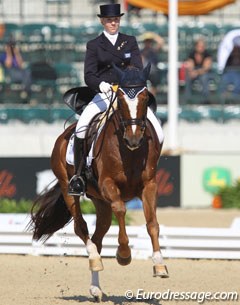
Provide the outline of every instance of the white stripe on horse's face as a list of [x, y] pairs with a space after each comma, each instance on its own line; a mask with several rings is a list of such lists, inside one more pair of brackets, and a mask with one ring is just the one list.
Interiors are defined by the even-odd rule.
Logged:
[[[124, 95], [126, 103], [127, 103], [129, 110], [131, 119], [133, 119], [137, 118], [137, 109], [138, 103], [139, 101], [137, 95], [134, 99], [130, 99], [127, 95]], [[132, 130], [133, 134], [135, 134], [137, 126], [138, 125], [131, 125]]]
[[[137, 117], [137, 110], [139, 102], [138, 95], [146, 89], [146, 87], [144, 87], [136, 94], [135, 98], [130, 98], [121, 88], [121, 90], [124, 94], [124, 96], [126, 103], [128, 106], [130, 114], [131, 119], [136, 119]], [[132, 125], [131, 124], [132, 131], [134, 135], [136, 132], [137, 126], [136, 124]]]

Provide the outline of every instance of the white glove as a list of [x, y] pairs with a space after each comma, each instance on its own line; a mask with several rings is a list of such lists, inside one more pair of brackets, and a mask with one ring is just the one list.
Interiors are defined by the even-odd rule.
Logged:
[[112, 90], [112, 87], [109, 83], [102, 81], [99, 86], [100, 91], [103, 93], [107, 93]]

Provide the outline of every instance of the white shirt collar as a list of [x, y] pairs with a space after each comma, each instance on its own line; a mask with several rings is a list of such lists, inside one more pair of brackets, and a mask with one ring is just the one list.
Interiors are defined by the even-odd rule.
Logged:
[[114, 46], [118, 37], [118, 31], [117, 33], [112, 35], [108, 33], [104, 30], [103, 32], [107, 39], [108, 39]]

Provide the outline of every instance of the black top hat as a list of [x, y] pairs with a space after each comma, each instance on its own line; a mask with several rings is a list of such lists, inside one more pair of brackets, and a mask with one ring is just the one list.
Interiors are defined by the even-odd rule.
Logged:
[[105, 5], [100, 5], [100, 14], [96, 15], [101, 18], [110, 17], [120, 17], [124, 15], [124, 13], [120, 13], [120, 4], [109, 4]]

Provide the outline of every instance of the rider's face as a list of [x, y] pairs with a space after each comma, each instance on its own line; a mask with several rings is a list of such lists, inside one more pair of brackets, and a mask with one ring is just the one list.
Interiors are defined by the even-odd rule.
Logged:
[[120, 23], [120, 17], [109, 17], [107, 18], [101, 18], [101, 22], [104, 27], [105, 31], [110, 34], [113, 35], [117, 33], [119, 29]]

